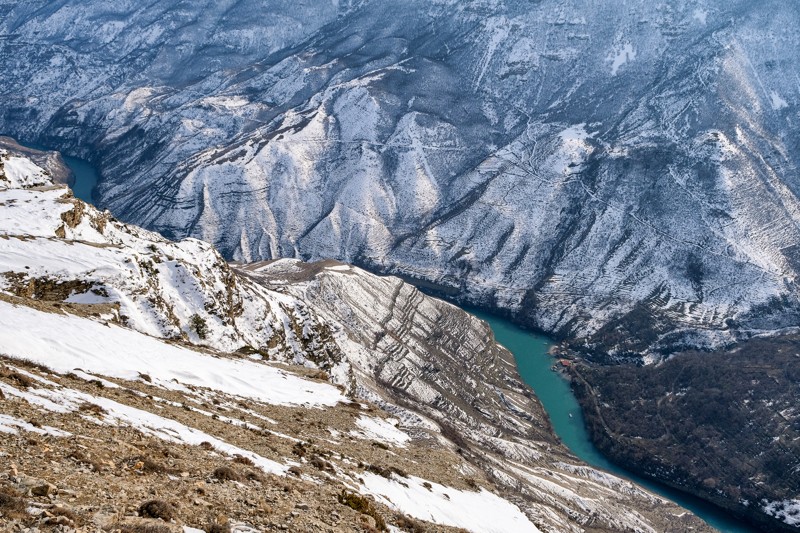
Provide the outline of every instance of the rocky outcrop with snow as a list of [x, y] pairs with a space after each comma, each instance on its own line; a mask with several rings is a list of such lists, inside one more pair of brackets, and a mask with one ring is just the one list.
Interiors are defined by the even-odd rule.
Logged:
[[[194, 456], [200, 443], [215, 454], [242, 456], [271, 476], [297, 475], [333, 494], [343, 490], [372, 496], [381, 513], [400, 525], [400, 516], [476, 531], [662, 530], [667, 523], [703, 529], [695, 517], [630, 483], [583, 465], [557, 442], [541, 406], [521, 382], [509, 353], [496, 344], [487, 325], [457, 308], [427, 296], [395, 277], [379, 277], [337, 262], [306, 264], [291, 260], [230, 267], [210, 245], [193, 239], [175, 242], [119, 221], [74, 198], [65, 186], [38, 184], [0, 187], [0, 355], [4, 356], [0, 382], [5, 418], [0, 418], [0, 435], [30, 431], [25, 421], [36, 413], [46, 413], [52, 439], [61, 431], [94, 434], [93, 424], [133, 428], [137, 437], [151, 437], [189, 448], [183, 454]], [[15, 161], [22, 156], [0, 152], [0, 163], [22, 169]], [[487, 522], [481, 508], [504, 509], [502, 516]], [[20, 182], [47, 175], [39, 169]], [[184, 510], [180, 520], [195, 520]], [[321, 471], [307, 479], [311, 467]]]
[[72, 1], [0, 2], [1, 129], [90, 158], [105, 175], [98, 199], [124, 219], [175, 237], [194, 236], [216, 244], [225, 257], [248, 261], [290, 256], [311, 260], [331, 258], [421, 280], [468, 301], [506, 311], [530, 325], [576, 339], [576, 345], [619, 353], [671, 351], [682, 346], [718, 346], [739, 338], [796, 325], [799, 315], [797, 242], [800, 237], [796, 147], [798, 14], [793, 3], [769, 1], [650, 3], [543, 2], [438, 0], [311, 2], [301, 8], [279, 1], [120, 3]]

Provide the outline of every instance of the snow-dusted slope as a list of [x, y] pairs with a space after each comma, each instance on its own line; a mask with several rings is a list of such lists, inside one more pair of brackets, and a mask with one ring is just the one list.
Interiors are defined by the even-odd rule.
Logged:
[[[17, 295], [62, 301], [77, 305], [105, 304], [107, 317], [149, 335], [187, 340], [231, 352], [244, 346], [272, 358], [302, 362], [308, 357], [328, 358], [324, 329], [298, 300], [270, 291], [235, 276], [220, 255], [209, 245], [192, 238], [174, 244], [151, 232], [117, 222], [108, 212], [103, 213], [73, 197], [65, 186], [51, 186], [47, 174], [25, 157], [8, 154], [1, 163], [11, 181], [11, 187], [0, 191], [3, 215], [0, 219], [0, 234], [11, 237], [0, 242], [0, 287]], [[31, 189], [28, 185], [49, 185]]]
[[[291, 435], [274, 421], [270, 408], [294, 421], [323, 417], [312, 425], [316, 441], [388, 452], [372, 470], [380, 480], [354, 468], [364, 460], [342, 458], [338, 480], [346, 489], [374, 495], [378, 503], [415, 518], [474, 531], [491, 530], [458, 511], [460, 505], [503, 508], [504, 516], [493, 523], [498, 527], [519, 526], [519, 531], [580, 531], [585, 527], [661, 531], [667, 522], [703, 528], [690, 514], [630, 483], [582, 465], [556, 441], [540, 404], [521, 383], [510, 354], [496, 344], [487, 325], [453, 306], [426, 296], [396, 277], [380, 278], [357, 268], [333, 262], [309, 264], [286, 260], [265, 264], [228, 266], [210, 245], [193, 239], [172, 243], [155, 234], [121, 223], [74, 198], [66, 187], [47, 183], [38, 186], [0, 187], [0, 355], [46, 367], [70, 380], [70, 386], [48, 382], [44, 388], [20, 390], [0, 380], [3, 396], [66, 417], [92, 404], [105, 411], [103, 424], [133, 427], [146, 434], [191, 446], [204, 442], [221, 453], [243, 455], [272, 473], [283, 475], [293, 464], [249, 438], [236, 444], [202, 428], [206, 418], [302, 444], [312, 429]], [[250, 421], [210, 412], [214, 405], [234, 405], [246, 411]], [[393, 415], [394, 421], [344, 399], [343, 390]], [[159, 401], [151, 394], [124, 394], [118, 388], [154, 387], [158, 396], [183, 398]], [[437, 496], [421, 507], [412, 501], [429, 488]], [[158, 404], [157, 414], [130, 403], [130, 398]], [[88, 396], [81, 388], [97, 382], [105, 392]], [[20, 155], [0, 151], [0, 163], [14, 162]], [[181, 416], [163, 417], [158, 409], [176, 407]], [[19, 182], [47, 174], [27, 162], [33, 173]], [[413, 476], [391, 472], [390, 465], [405, 473], [407, 457]], [[304, 364], [292, 372], [281, 360]], [[7, 424], [14, 432], [26, 427], [13, 420]], [[1, 379], [22, 370], [0, 371]], [[341, 388], [318, 381], [329, 378]]]
[[32, 361], [45, 365], [59, 373], [67, 373], [79, 368], [91, 373], [123, 379], [136, 380], [144, 373], [162, 387], [207, 386], [224, 393], [258, 400], [270, 404], [287, 405], [332, 406], [347, 399], [335, 387], [301, 379], [293, 374], [249, 360], [235, 361], [216, 358], [182, 347], [172, 345], [140, 333], [109, 324], [104, 324], [72, 316], [62, 316], [46, 313], [0, 301], [0, 314], [3, 318], [0, 328], [0, 345], [5, 355]]
[[795, 2], [739, 0], [722, 4], [705, 0], [678, 3], [496, 0], [488, 1], [425, 0], [287, 3], [282, 1], [180, 2], [138, 3], [64, 0], [0, 3], [1, 129], [89, 157], [104, 173], [99, 200], [124, 219], [176, 237], [193, 236], [215, 243], [227, 258], [250, 260], [292, 256], [308, 259], [334, 258], [431, 282], [450, 293], [513, 313], [530, 324], [611, 350], [670, 350], [685, 344], [711, 347], [751, 333], [796, 325], [799, 223], [796, 134], [799, 15]]
[[[641, 515], [631, 514], [625, 499], [630, 495], [648, 497], [628, 482], [580, 464], [569, 454], [563, 455], [542, 407], [519, 378], [512, 355], [496, 343], [488, 325], [451, 304], [427, 296], [396, 277], [377, 277], [358, 268], [331, 261], [310, 264], [288, 259], [235, 267], [274, 290], [283, 290], [308, 303], [332, 328], [332, 335], [352, 367], [359, 394], [384, 407], [410, 426], [438, 428], [458, 445], [459, 453], [484, 472], [503, 490], [502, 494], [534, 516], [536, 523], [554, 523], [556, 532], [573, 530], [570, 522], [556, 519], [550, 512], [528, 502], [547, 501], [556, 507], [578, 509], [575, 520], [585, 525], [595, 521], [614, 531], [649, 530]], [[395, 495], [402, 500], [414, 496], [414, 487], [388, 486], [373, 478], [370, 485], [375, 494]], [[651, 499], [653, 507], [643, 512], [646, 517], [662, 505]], [[677, 528], [691, 527], [673, 515]], [[429, 513], [436, 514], [436, 500], [431, 500]]]

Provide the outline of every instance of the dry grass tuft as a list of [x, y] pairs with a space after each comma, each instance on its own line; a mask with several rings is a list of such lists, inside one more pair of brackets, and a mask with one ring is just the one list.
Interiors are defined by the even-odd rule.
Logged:
[[90, 413], [96, 415], [100, 415], [107, 414], [107, 411], [102, 407], [96, 404], [88, 402], [84, 402], [78, 406], [78, 410], [85, 413]]
[[0, 486], [0, 514], [8, 518], [19, 519], [28, 517], [26, 501], [13, 489], [9, 487]]
[[87, 465], [91, 467], [94, 472], [99, 472], [103, 469], [103, 465], [98, 461], [94, 460], [81, 450], [74, 450], [67, 456], [73, 459], [79, 463]]
[[4, 366], [0, 368], [0, 377], [14, 382], [21, 388], [26, 389], [32, 385], [33, 385], [34, 381], [33, 379], [17, 371]]
[[226, 519], [224, 522], [214, 521], [204, 528], [206, 533], [231, 533], [231, 527], [228, 521]]
[[232, 468], [228, 466], [220, 466], [213, 471], [213, 477], [222, 481], [243, 481], [242, 475]]
[[158, 524], [126, 524], [117, 526], [120, 533], [172, 533], [171, 529], [167, 526]]
[[121, 462], [131, 468], [149, 473], [174, 473], [175, 470], [169, 468], [147, 456], [141, 455], [136, 455], [125, 459]]
[[162, 500], [154, 499], [143, 503], [139, 508], [139, 515], [146, 518], [154, 518], [169, 521], [176, 517], [176, 509], [173, 504]]
[[234, 457], [233, 462], [236, 463], [252, 467], [256, 466], [255, 465], [255, 464], [250, 458], [237, 454]]

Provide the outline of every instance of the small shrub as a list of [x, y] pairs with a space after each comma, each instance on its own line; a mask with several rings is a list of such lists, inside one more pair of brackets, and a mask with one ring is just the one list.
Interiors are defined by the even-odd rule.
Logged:
[[79, 405], [78, 409], [82, 412], [98, 415], [106, 414], [107, 412], [105, 409], [98, 405], [90, 402], [84, 402]]
[[0, 377], [13, 381], [21, 388], [26, 389], [31, 386], [35, 382], [31, 378], [19, 372], [4, 367], [0, 369]]
[[190, 319], [190, 329], [196, 333], [198, 337], [202, 340], [206, 339], [208, 334], [208, 326], [206, 320], [197, 314], [194, 314]]
[[258, 471], [250, 470], [245, 474], [245, 478], [249, 481], [256, 481], [260, 483], [264, 483], [267, 479]]
[[369, 465], [366, 469], [370, 472], [374, 473], [383, 477], [387, 479], [391, 479], [391, 474], [394, 473], [400, 477], [407, 478], [408, 474], [400, 468], [392, 466], [390, 467], [384, 467], [377, 465]]
[[18, 518], [16, 519], [27, 517], [27, 508], [26, 501], [15, 491], [8, 487], [0, 487], [0, 513], [9, 518]]
[[146, 456], [139, 455], [128, 458], [123, 461], [130, 467], [150, 473], [167, 473], [173, 471], [160, 463]]
[[101, 287], [95, 287], [91, 289], [91, 292], [99, 296], [107, 298], [109, 297], [109, 295], [105, 287], [99, 286]]
[[124, 524], [126, 525], [117, 526], [120, 533], [172, 533], [170, 528], [168, 526], [157, 524]]
[[408, 478], [409, 476], [407, 472], [400, 468], [396, 467], [391, 467], [391, 470], [400, 477], [404, 478]]
[[213, 477], [220, 480], [225, 481], [242, 481], [242, 477], [237, 471], [232, 468], [228, 466], [220, 466], [213, 471]]
[[176, 512], [175, 506], [168, 502], [162, 500], [154, 499], [143, 503], [139, 508], [139, 515], [146, 518], [151, 518], [160, 519], [165, 521], [169, 521], [175, 518]]
[[367, 499], [359, 495], [342, 490], [342, 492], [336, 497], [339, 503], [347, 506], [363, 514], [371, 507], [371, 502]]
[[292, 453], [300, 457], [304, 457], [306, 455], [307, 451], [305, 444], [302, 442], [297, 442], [293, 445], [292, 452]]
[[402, 530], [411, 533], [426, 533], [427, 529], [424, 524], [414, 519], [407, 516], [402, 515], [395, 519], [395, 525]]
[[242, 464], [248, 466], [253, 467], [256, 465], [255, 464], [250, 458], [237, 454], [234, 457], [233, 462], [235, 463]]
[[73, 459], [79, 463], [87, 465], [91, 467], [93, 471], [97, 472], [101, 471], [103, 467], [99, 462], [94, 460], [88, 456], [81, 450], [75, 450], [68, 455], [68, 457]]
[[371, 517], [375, 520], [376, 528], [381, 531], [387, 531], [387, 527], [383, 518], [377, 511], [370, 500], [357, 494], [355, 494], [344, 490], [337, 496], [337, 500], [342, 504], [347, 506], [356, 511]]
[[319, 456], [315, 455], [310, 461], [311, 465], [320, 470], [331, 472], [335, 472], [333, 465], [329, 462]]
[[205, 533], [231, 533], [231, 527], [227, 519], [225, 522], [221, 522], [215, 521], [208, 525], [205, 529]]

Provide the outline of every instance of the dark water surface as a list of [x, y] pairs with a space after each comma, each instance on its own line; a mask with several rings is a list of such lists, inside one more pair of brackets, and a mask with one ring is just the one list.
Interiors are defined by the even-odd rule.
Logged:
[[88, 203], [94, 203], [93, 194], [95, 188], [99, 180], [99, 174], [95, 168], [91, 164], [84, 160], [78, 158], [67, 156], [62, 156], [65, 162], [73, 172], [75, 178], [75, 182], [72, 186], [74, 196]]
[[[73, 173], [75, 181], [71, 186], [74, 196], [88, 203], [94, 204], [94, 199], [93, 194], [100, 178], [96, 168], [87, 161], [79, 158], [65, 155], [62, 152], [62, 157], [67, 165]], [[17, 139], [17, 142], [22, 146], [36, 150], [45, 151], [53, 151], [53, 149], [36, 143], [30, 143]]]

